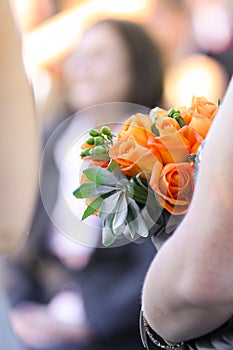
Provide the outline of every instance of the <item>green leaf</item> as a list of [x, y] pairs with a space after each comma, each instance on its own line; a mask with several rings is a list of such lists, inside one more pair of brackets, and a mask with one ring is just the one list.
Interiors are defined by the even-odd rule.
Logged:
[[117, 238], [118, 237], [123, 236], [123, 232], [124, 232], [127, 213], [127, 202], [126, 198], [124, 194], [121, 194], [121, 198], [117, 202], [117, 206], [114, 212], [107, 213], [103, 221], [102, 237], [102, 241], [105, 246], [110, 246]]
[[148, 191], [148, 182], [149, 181], [143, 180], [139, 177], [144, 173], [142, 172], [140, 173], [138, 173], [135, 178], [139, 185], [147, 191]]
[[83, 214], [82, 219], [83, 220], [85, 219], [96, 212], [100, 207], [103, 201], [104, 200], [100, 197], [97, 197], [86, 209]]
[[147, 200], [148, 192], [148, 188], [144, 189], [141, 185], [137, 185], [137, 184], [134, 179], [135, 178], [131, 178], [130, 180], [130, 184], [132, 185], [133, 192], [132, 190], [132, 196], [129, 195], [129, 197], [133, 198], [136, 202], [143, 204], [146, 204]]
[[124, 224], [127, 216], [128, 208], [126, 197], [123, 193], [117, 203], [117, 204], [113, 219], [112, 224], [112, 228], [114, 232], [116, 230]]
[[115, 192], [106, 198], [105, 197], [100, 208], [99, 217], [103, 219], [105, 219], [109, 214], [114, 213], [115, 210], [120, 197], [121, 193], [122, 192], [119, 191]]
[[126, 220], [128, 229], [130, 233], [131, 238], [134, 238], [137, 233], [139, 234], [138, 227], [137, 217], [140, 213], [140, 210], [138, 206], [135, 202], [134, 200], [128, 199], [128, 210]]
[[83, 171], [83, 172], [86, 176], [88, 179], [97, 184], [100, 185], [116, 186], [117, 180], [115, 176], [109, 171], [105, 169], [98, 166], [91, 166]]
[[136, 203], [132, 200], [131, 200], [129, 204], [129, 210], [130, 214], [129, 221], [130, 219], [129, 230], [130, 228], [132, 238], [134, 238], [135, 234], [137, 234], [142, 237], [147, 237], [149, 233], [149, 230], [151, 226], [151, 220], [148, 220], [149, 218], [144, 208], [141, 211], [140, 209]]
[[104, 246], [108, 247], [113, 244], [116, 239], [116, 237], [112, 229], [112, 226], [113, 214], [109, 214], [103, 221], [102, 226], [103, 224], [102, 233], [102, 242]]
[[106, 247], [108, 247], [112, 245], [116, 239], [116, 237], [113, 232], [111, 228], [105, 227], [103, 227], [102, 232], [102, 244]]
[[[73, 195], [77, 198], [84, 198], [95, 197], [95, 195], [92, 195], [92, 193], [92, 192], [96, 190], [96, 185], [94, 183], [90, 182], [88, 183], [84, 183], [79, 186], [73, 193]], [[90, 193], [91, 195], [89, 197]]]
[[80, 185], [73, 193], [73, 195], [77, 198], [93, 198], [99, 196], [103, 194], [109, 193], [114, 191], [114, 188], [109, 186], [97, 185], [95, 183], [91, 182], [87, 182]]

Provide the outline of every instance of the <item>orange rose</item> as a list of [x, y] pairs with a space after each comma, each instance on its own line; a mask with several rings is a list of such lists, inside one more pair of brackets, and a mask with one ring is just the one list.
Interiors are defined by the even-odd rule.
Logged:
[[127, 139], [121, 139], [116, 142], [110, 149], [109, 154], [110, 158], [116, 161], [120, 166], [123, 173], [127, 176], [136, 176], [138, 173], [143, 172], [146, 174], [150, 175], [152, 171], [154, 165], [157, 160], [161, 161], [158, 153], [157, 157], [153, 155], [151, 151], [137, 143], [134, 136], [131, 136]]
[[195, 111], [199, 114], [212, 120], [218, 110], [218, 106], [215, 104], [207, 100], [206, 98], [202, 97], [195, 97], [195, 95], [192, 99], [192, 104], [190, 108], [191, 110]]
[[189, 140], [189, 153], [193, 153], [196, 154], [199, 147], [203, 140], [203, 138], [196, 130], [192, 128], [188, 125], [189, 126], [185, 126], [179, 130], [179, 133], [182, 134], [185, 139]]
[[135, 139], [138, 144], [144, 147], [147, 147], [147, 143], [148, 137], [152, 132], [151, 133], [151, 128], [152, 124], [150, 120], [148, 115], [138, 113], [134, 115], [133, 115], [124, 122], [121, 128], [118, 133], [118, 139], [127, 139], [132, 135]]
[[205, 138], [208, 132], [212, 122], [211, 119], [208, 118], [204, 116], [196, 114], [196, 115], [193, 116], [191, 121], [189, 125], [189, 127], [195, 130], [204, 138]]
[[156, 120], [156, 124], [155, 122], [156, 127], [159, 131], [160, 136], [164, 136], [175, 132], [180, 129], [180, 126], [178, 122], [173, 118], [171, 118], [167, 116], [159, 116]]
[[154, 167], [152, 173], [150, 181], [150, 185], [157, 195], [158, 200], [161, 206], [168, 210], [171, 214], [176, 215], [181, 215], [186, 213], [192, 197], [194, 184], [193, 183], [193, 166], [189, 163], [177, 163], [179, 164], [172, 163], [168, 164], [163, 167], [158, 161]]
[[183, 128], [182, 128], [177, 132], [160, 137], [150, 136], [148, 142], [148, 146], [152, 151], [152, 153], [156, 156], [158, 152], [159, 152], [163, 164], [181, 162], [183, 162], [190, 153], [190, 143], [183, 132]]
[[156, 125], [156, 127], [159, 131], [160, 136], [159, 137], [149, 134], [148, 146], [155, 155], [159, 152], [162, 159], [163, 164], [184, 162], [187, 156], [191, 153], [196, 154], [201, 143], [206, 136], [211, 125], [212, 120], [218, 109], [216, 105], [202, 97], [198, 98], [193, 96], [191, 108], [187, 109], [186, 107], [176, 107], [176, 110], [179, 111], [186, 124], [185, 126], [181, 127], [177, 121], [173, 118], [168, 117], [169, 112], [162, 109], [156, 110], [154, 118]]
[[208, 132], [211, 125], [211, 123], [214, 117], [218, 110], [218, 106], [215, 104], [209, 101], [203, 97], [193, 97], [191, 106], [189, 109], [181, 108], [181, 116], [190, 127], [191, 128], [197, 131], [201, 137], [205, 138]]

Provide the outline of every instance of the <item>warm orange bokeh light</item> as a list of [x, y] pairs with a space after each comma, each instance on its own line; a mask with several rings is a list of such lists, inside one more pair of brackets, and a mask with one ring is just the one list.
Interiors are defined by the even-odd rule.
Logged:
[[204, 55], [195, 54], [187, 57], [182, 60], [169, 69], [166, 75], [165, 84], [165, 101], [167, 106], [176, 106], [189, 105], [192, 99], [192, 96], [204, 96], [209, 100], [214, 102], [223, 97], [227, 84], [227, 77], [224, 68], [215, 60]]

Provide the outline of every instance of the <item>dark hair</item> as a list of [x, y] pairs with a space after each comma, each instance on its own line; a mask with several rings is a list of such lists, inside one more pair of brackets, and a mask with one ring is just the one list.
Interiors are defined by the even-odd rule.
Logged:
[[159, 49], [151, 37], [141, 25], [129, 21], [114, 19], [106, 19], [96, 23], [90, 28], [104, 24], [110, 25], [117, 30], [126, 44], [130, 55], [132, 70], [132, 84], [130, 93], [127, 99], [127, 102], [138, 104], [152, 108], [161, 103], [163, 91], [163, 67], [161, 54]]

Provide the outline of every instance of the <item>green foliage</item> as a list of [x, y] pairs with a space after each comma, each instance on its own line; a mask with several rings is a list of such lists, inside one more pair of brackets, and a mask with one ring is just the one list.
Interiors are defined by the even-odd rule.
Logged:
[[153, 191], [148, 186], [146, 180], [141, 180], [139, 176], [134, 178], [129, 179], [123, 175], [119, 166], [115, 161], [111, 161], [106, 169], [98, 166], [92, 166], [83, 171], [89, 181], [80, 185], [73, 193], [76, 198], [94, 198], [91, 203], [86, 209], [81, 220], [83, 220], [93, 214], [98, 210], [98, 214], [102, 221], [102, 241], [104, 246], [109, 246], [113, 244], [116, 239], [124, 235], [129, 239], [134, 239], [140, 236], [144, 237], [148, 236], [151, 225], [147, 209], [148, 205], [155, 209], [158, 207]]
[[83, 214], [82, 219], [83, 220], [85, 219], [96, 212], [100, 207], [103, 201], [103, 198], [99, 197], [97, 197], [86, 209]]

